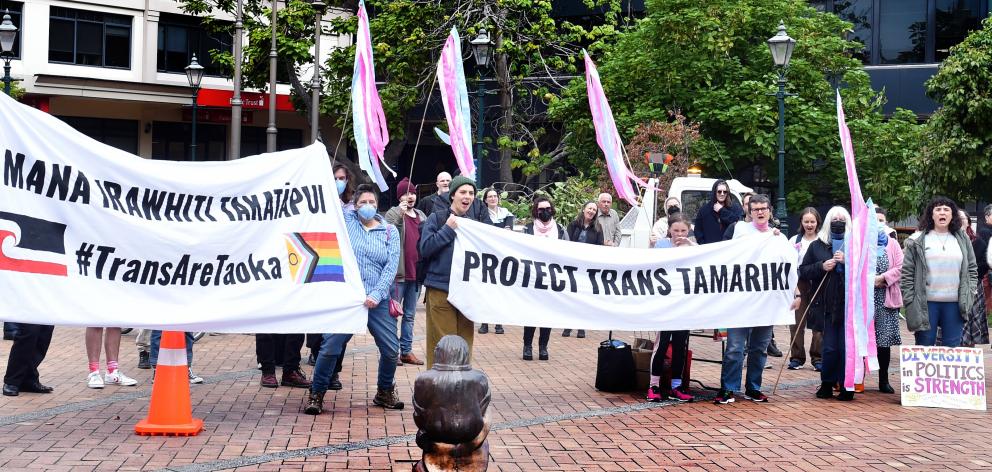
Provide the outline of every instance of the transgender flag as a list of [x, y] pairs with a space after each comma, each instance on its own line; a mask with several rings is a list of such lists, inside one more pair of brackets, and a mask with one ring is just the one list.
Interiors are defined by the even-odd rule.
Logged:
[[604, 92], [597, 69], [587, 52], [583, 49], [586, 71], [586, 77], [587, 93], [596, 134], [597, 142], [603, 152], [611, 179], [619, 197], [634, 206], [639, 206], [637, 201], [638, 193], [631, 184], [631, 179], [646, 188], [647, 184], [637, 177], [626, 165], [623, 152], [623, 144], [617, 129], [611, 109]]
[[[361, 169], [375, 181], [381, 191], [386, 191], [388, 187], [379, 167], [383, 162], [385, 148], [389, 141], [389, 135], [385, 116], [375, 82], [374, 65], [368, 18], [363, 0], [359, 4], [356, 47], [352, 86], [351, 106], [353, 117], [353, 129], [358, 155], [358, 162]], [[396, 173], [386, 166], [395, 178]]]
[[457, 30], [453, 27], [444, 45], [438, 62], [437, 75], [443, 106], [447, 121], [451, 147], [461, 175], [474, 179], [476, 170], [472, 150], [471, 125], [471, 116], [464, 71], [460, 40]]
[[878, 226], [873, 204], [870, 199], [866, 202], [863, 198], [857, 173], [852, 140], [847, 126], [839, 89], [836, 94], [837, 118], [851, 196], [852, 223], [845, 238], [845, 369], [844, 388], [853, 391], [855, 383], [864, 383], [866, 360], [869, 370], [878, 370], [874, 323], [874, 279], [876, 271]]

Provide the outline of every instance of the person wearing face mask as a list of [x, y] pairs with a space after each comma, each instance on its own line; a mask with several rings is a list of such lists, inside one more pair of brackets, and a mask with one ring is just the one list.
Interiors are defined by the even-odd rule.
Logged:
[[698, 244], [707, 244], [724, 240], [724, 234], [728, 227], [741, 219], [743, 212], [741, 208], [735, 204], [730, 196], [728, 183], [721, 179], [714, 182], [710, 201], [699, 209], [694, 224], [694, 234]]
[[[604, 236], [596, 218], [598, 209], [596, 201], [588, 201], [583, 206], [574, 220], [570, 222], [566, 230], [568, 239], [575, 242], [597, 245], [604, 245]], [[562, 333], [562, 337], [570, 337], [572, 329], [564, 329]], [[584, 338], [586, 334], [584, 330], [578, 329], [576, 338]]]
[[336, 164], [333, 171], [337, 191], [341, 201], [344, 211], [350, 211], [354, 210], [353, 197], [355, 189], [355, 182], [351, 175], [350, 170], [345, 166], [341, 164]]
[[399, 195], [399, 204], [386, 212], [385, 217], [387, 222], [398, 228], [400, 241], [400, 261], [397, 271], [395, 285], [391, 294], [404, 307], [401, 323], [399, 364], [424, 365], [423, 361], [417, 358], [412, 351], [417, 300], [419, 296], [419, 286], [417, 282], [416, 263], [419, 257], [418, 243], [420, 236], [420, 228], [427, 218], [425, 214], [415, 208], [416, 198], [415, 188], [407, 178], [403, 178], [396, 186], [397, 195]]
[[[569, 236], [564, 227], [555, 221], [555, 209], [550, 199], [544, 196], [538, 196], [533, 199], [531, 214], [533, 221], [525, 226], [523, 233], [551, 239], [569, 240]], [[524, 344], [522, 358], [526, 360], [533, 360], [532, 345], [536, 327], [524, 327], [523, 340]], [[539, 338], [539, 360], [549, 360], [548, 346], [551, 328], [541, 327]]]
[[876, 216], [881, 226], [877, 239], [877, 261], [874, 285], [875, 318], [874, 322], [879, 368], [879, 391], [890, 394], [895, 392], [889, 382], [888, 373], [891, 357], [891, 346], [902, 345], [899, 322], [899, 310], [903, 303], [899, 283], [904, 257], [902, 250], [897, 239], [889, 236], [886, 227], [887, 219], [885, 209], [876, 206]]
[[469, 212], [476, 200], [476, 184], [472, 179], [460, 175], [451, 180], [449, 196], [449, 207], [441, 211], [436, 211], [429, 216], [422, 228], [419, 246], [420, 255], [426, 268], [424, 283], [426, 287], [425, 301], [426, 309], [426, 365], [429, 370], [433, 366], [435, 348], [443, 336], [453, 334], [462, 337], [466, 342], [471, 354], [474, 332], [474, 323], [448, 302], [449, 282], [456, 230], [460, 218], [469, 217]]
[[669, 220], [674, 214], [681, 213], [681, 206], [677, 197], [669, 197], [664, 204], [665, 215], [659, 218], [652, 227], [652, 240], [655, 241], [665, 238], [668, 233]]
[[[822, 330], [822, 355], [821, 386], [814, 396], [823, 399], [833, 398], [834, 385], [843, 383], [845, 368], [845, 334], [844, 330], [845, 308], [845, 279], [842, 271], [845, 259], [844, 242], [851, 216], [844, 207], [834, 206], [825, 215], [825, 223], [816, 240], [811, 243], [799, 268], [799, 277], [808, 282], [814, 291], [819, 290], [819, 294], [811, 301], [807, 323], [812, 330]], [[854, 399], [854, 391], [842, 390], [836, 399], [843, 401], [850, 401]]]
[[[356, 210], [345, 213], [345, 225], [367, 294], [364, 305], [368, 310], [368, 331], [373, 337], [380, 354], [378, 367], [377, 392], [371, 403], [387, 409], [402, 409], [404, 405], [397, 394], [394, 380], [399, 349], [396, 322], [389, 314], [389, 292], [395, 278], [399, 261], [400, 239], [398, 230], [377, 214], [378, 197], [375, 189], [370, 186], [361, 186], [355, 191], [354, 202]], [[354, 335], [329, 333], [323, 335], [323, 341], [313, 374], [313, 378], [305, 409], [306, 414], [317, 415], [323, 411], [323, 400], [343, 345]]]
[[917, 345], [932, 346], [936, 341], [937, 329], [941, 328], [942, 344], [948, 347], [959, 347], [962, 340], [964, 322], [968, 319], [977, 291], [978, 280], [976, 259], [973, 247], [957, 215], [957, 204], [947, 197], [939, 196], [931, 200], [919, 220], [918, 230], [904, 242], [905, 258], [900, 279], [900, 284], [904, 302], [907, 327], [914, 334]]
[[422, 199], [417, 205], [417, 209], [429, 217], [436, 210], [439, 205], [442, 209], [447, 207], [450, 202], [446, 195], [449, 191], [450, 185], [452, 181], [452, 177], [450, 173], [446, 172], [440, 172], [436, 178], [437, 193], [436, 193]]

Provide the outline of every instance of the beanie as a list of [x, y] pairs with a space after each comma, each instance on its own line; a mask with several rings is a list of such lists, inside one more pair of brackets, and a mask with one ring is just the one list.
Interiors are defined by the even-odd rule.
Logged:
[[409, 193], [415, 193], [415, 186], [410, 183], [409, 178], [405, 177], [396, 185], [397, 196], [401, 196], [405, 195]]
[[453, 178], [450, 184], [448, 198], [450, 202], [453, 196], [457, 191], [459, 187], [466, 185], [472, 186], [473, 190], [477, 190], [476, 184], [474, 180], [468, 177], [460, 175]]

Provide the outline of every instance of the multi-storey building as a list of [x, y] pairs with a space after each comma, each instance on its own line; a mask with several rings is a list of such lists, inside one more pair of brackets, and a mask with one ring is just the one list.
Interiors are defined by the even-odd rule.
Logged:
[[[210, 58], [210, 50], [232, 50], [232, 36], [212, 33], [198, 17], [184, 15], [176, 0], [0, 0], [0, 10], [7, 9], [18, 29], [11, 74], [27, 92], [22, 101], [57, 116], [93, 138], [149, 159], [188, 160], [191, 141], [192, 93], [184, 71], [194, 55], [205, 69], [198, 100], [197, 127], [197, 160], [222, 160], [227, 157], [230, 144], [232, 81]], [[243, 92], [241, 155], [250, 155], [265, 152], [269, 94]], [[277, 88], [277, 140], [279, 149], [293, 148], [311, 142], [308, 119], [294, 110], [289, 100], [290, 86], [281, 83]], [[348, 45], [349, 37], [325, 36], [322, 40], [322, 58], [333, 48]], [[302, 79], [309, 80], [312, 66], [300, 72]], [[330, 10], [324, 18], [347, 13]]]

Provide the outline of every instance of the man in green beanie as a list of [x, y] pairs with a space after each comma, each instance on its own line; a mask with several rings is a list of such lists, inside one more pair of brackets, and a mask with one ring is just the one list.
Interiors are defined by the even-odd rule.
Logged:
[[422, 228], [419, 249], [426, 271], [424, 283], [426, 287], [425, 301], [426, 307], [426, 340], [427, 370], [432, 367], [434, 360], [434, 350], [441, 337], [450, 334], [455, 334], [465, 339], [471, 352], [475, 324], [447, 301], [453, 246], [456, 235], [455, 231], [460, 217], [467, 217], [475, 199], [476, 185], [472, 179], [460, 175], [451, 180], [449, 195], [450, 206], [442, 211], [435, 211], [430, 215]]

